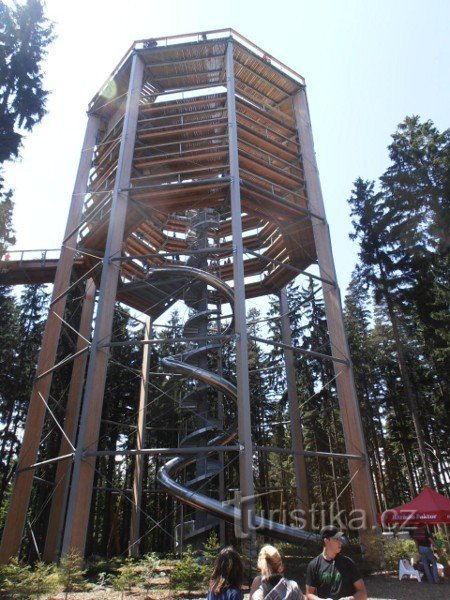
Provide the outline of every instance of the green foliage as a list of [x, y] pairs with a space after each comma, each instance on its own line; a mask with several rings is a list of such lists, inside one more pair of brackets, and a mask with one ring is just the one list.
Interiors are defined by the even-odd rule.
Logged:
[[41, 562], [37, 562], [32, 570], [28, 572], [28, 576], [26, 579], [27, 592], [29, 597], [38, 599], [45, 594], [50, 594], [56, 591], [59, 586], [59, 575], [54, 565]]
[[214, 563], [215, 560], [221, 549], [218, 536], [216, 532], [212, 531], [208, 537], [207, 541], [203, 544], [203, 554], [205, 565], [211, 567]]
[[123, 596], [123, 592], [126, 591], [131, 592], [132, 585], [137, 585], [140, 579], [140, 575], [139, 570], [136, 565], [132, 559], [125, 559], [125, 560], [121, 567], [119, 567], [117, 575], [111, 578], [111, 582], [114, 588], [115, 589], [122, 592], [122, 598]]
[[170, 574], [170, 584], [176, 589], [184, 589], [190, 592], [195, 589], [198, 589], [203, 583], [210, 571], [209, 567], [199, 565], [193, 550], [191, 546], [188, 546], [184, 554], [183, 559], [180, 560]]
[[414, 557], [417, 552], [415, 542], [410, 539], [405, 540], [398, 538], [383, 540], [383, 550], [386, 567], [389, 570], [394, 570], [398, 569], [399, 560], [403, 558], [410, 560], [410, 558]]
[[83, 559], [80, 554], [74, 551], [71, 551], [62, 558], [60, 562], [59, 579], [67, 598], [69, 592], [81, 590], [87, 586], [84, 578], [86, 571], [82, 569], [83, 563]]
[[0, 163], [17, 156], [21, 145], [23, 135], [20, 130], [30, 131], [44, 117], [48, 92], [43, 89], [42, 61], [46, 54], [46, 49], [52, 40], [52, 25], [44, 16], [44, 3], [40, 0], [28, 0], [24, 3], [15, 2], [13, 5], [0, 1], [0, 21], [2, 25], [0, 32]]
[[115, 572], [120, 564], [117, 559], [99, 558], [88, 560], [86, 567], [86, 576], [89, 578], [93, 578], [98, 577], [102, 573], [108, 573]]
[[30, 573], [30, 566], [22, 564], [17, 558], [12, 558], [7, 565], [0, 565], [0, 588], [4, 590], [9, 598], [22, 598], [26, 597], [28, 588], [28, 580]]
[[142, 557], [142, 560], [140, 561], [141, 573], [141, 581], [145, 589], [149, 589], [151, 584], [150, 585], [150, 580], [154, 577], [155, 573], [160, 561], [156, 553], [148, 553]]
[[433, 537], [435, 541], [436, 545], [437, 552], [439, 556], [441, 563], [445, 565], [450, 565], [450, 546], [448, 542], [447, 537], [444, 531], [441, 528]]
[[21, 438], [21, 430], [25, 421], [33, 378], [44, 325], [43, 316], [48, 296], [42, 286], [31, 285], [24, 288], [19, 300], [6, 286], [0, 287], [0, 362], [2, 366], [0, 373], [0, 410], [4, 432], [0, 444], [0, 507], [5, 507], [5, 498], [9, 493], [9, 488], [14, 472], [14, 467]]
[[58, 572], [54, 565], [46, 564], [42, 562], [37, 562], [33, 568], [29, 565], [22, 564], [17, 558], [12, 558], [9, 563], [0, 567], [0, 588], [6, 592], [8, 598], [39, 598], [44, 595], [54, 593], [58, 588]]
[[97, 591], [106, 591], [109, 583], [109, 577], [108, 573], [104, 572], [99, 572], [98, 574], [96, 583], [94, 584], [92, 589], [96, 590]]
[[15, 238], [12, 224], [13, 212], [13, 203], [12, 198], [13, 194], [12, 190], [4, 191], [3, 179], [0, 173], [0, 259], [2, 258], [8, 247], [15, 244]]
[[[448, 284], [450, 257], [450, 130], [439, 132], [430, 120], [423, 122], [416, 116], [410, 116], [400, 123], [388, 149], [391, 162], [388, 168], [380, 177], [378, 183], [356, 179], [350, 200], [353, 231], [351, 238], [359, 242], [359, 262], [346, 302], [346, 318], [358, 394], [363, 404], [363, 416], [371, 464], [380, 504], [383, 496], [388, 506], [409, 500], [426, 483], [444, 493], [448, 490], [440, 474], [446, 470], [449, 430], [448, 412], [450, 408], [450, 349], [449, 318], [450, 292]], [[398, 471], [406, 475], [399, 480]]]

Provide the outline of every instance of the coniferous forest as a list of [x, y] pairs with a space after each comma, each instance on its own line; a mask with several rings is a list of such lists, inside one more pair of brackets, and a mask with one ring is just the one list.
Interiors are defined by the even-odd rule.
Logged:
[[[432, 121], [410, 115], [400, 123], [388, 146], [389, 166], [376, 182], [357, 178], [347, 200], [352, 219], [351, 237], [360, 250], [349, 288], [343, 294], [343, 307], [378, 511], [406, 502], [427, 485], [450, 497], [450, 147], [450, 130], [438, 131]], [[49, 288], [30, 284], [19, 288], [0, 286], [0, 530], [3, 524], [23, 430], [34, 372], [49, 303]], [[97, 460], [88, 554], [113, 555], [125, 551], [128, 541], [131, 504], [127, 498], [132, 485], [133, 459], [110, 456]], [[289, 413], [281, 347], [270, 348], [253, 340], [249, 343], [249, 360], [254, 446], [289, 446]], [[296, 354], [296, 373], [305, 451], [345, 451], [343, 433], [340, 427], [332, 367], [310, 354]], [[136, 429], [126, 430], [123, 424], [132, 422], [138, 406], [142, 347], [118, 345], [112, 351], [98, 448], [134, 449]], [[1, 163], [17, 155], [21, 142], [20, 134], [13, 135], [17, 125], [29, 130], [44, 116], [46, 95], [35, 68], [22, 75], [34, 79], [35, 97], [20, 97], [21, 81], [10, 72], [0, 72], [1, 139], [5, 140]], [[289, 286], [288, 295], [293, 345], [306, 350], [329, 352], [324, 302], [317, 284], [300, 280]], [[166, 531], [174, 531], [179, 521], [179, 505], [156, 487], [156, 472], [162, 459], [156, 458], [146, 465], [142, 551], [170, 551], [173, 545]], [[177, 401], [183, 383], [159, 376], [149, 398], [147, 447], [176, 447], [182, 421]], [[350, 493], [337, 493], [348, 478], [347, 466], [331, 459], [328, 463], [306, 458], [312, 503], [339, 502], [341, 507], [350, 506]], [[283, 505], [294, 504], [292, 457], [268, 453], [258, 454], [257, 475], [259, 490], [281, 489]], [[39, 470], [40, 481], [31, 498], [29, 524], [38, 542], [45, 534], [45, 515], [51, 500], [51, 486], [55, 465]], [[180, 351], [182, 316], [175, 310], [166, 325], [155, 329], [155, 335], [165, 339], [163, 344], [152, 346], [150, 371], [159, 373], [161, 356]], [[253, 338], [264, 336], [266, 326], [275, 340], [280, 340], [278, 300], [269, 298], [269, 320], [254, 307], [248, 311], [248, 328]], [[0, 255], [14, 243], [13, 217], [13, 195], [0, 177]], [[120, 341], [142, 339], [142, 326], [125, 307], [118, 308], [113, 330]], [[41, 36], [32, 55], [37, 67], [51, 39], [51, 29], [39, 8], [42, 3], [29, 1]], [[56, 417], [63, 418], [61, 403], [70, 381], [70, 367], [59, 370], [52, 388], [52, 409]], [[40, 456], [51, 457], [58, 453], [59, 434], [48, 421]], [[0, 3], [7, 25], [3, 37], [12, 31], [24, 14], [7, 13], [6, 4]], [[223, 371], [231, 381], [234, 375], [233, 353], [223, 358]], [[57, 353], [64, 357], [75, 342], [68, 331]], [[29, 64], [19, 51], [8, 65]], [[230, 466], [230, 479], [238, 483], [236, 464]], [[76, 323], [77, 314], [67, 314], [66, 321]], [[225, 411], [232, 415], [234, 407], [225, 407]]]
[[[359, 246], [359, 261], [344, 299], [344, 312], [378, 509], [383, 510], [409, 500], [427, 484], [447, 496], [450, 492], [449, 454], [450, 422], [449, 256], [450, 183], [450, 131], [438, 132], [431, 122], [408, 116], [399, 126], [389, 147], [390, 166], [377, 182], [356, 179], [349, 201], [353, 225], [352, 237]], [[46, 287], [24, 286], [21, 291], [2, 286], [0, 298], [1, 404], [0, 488], [1, 518], [3, 518], [27, 410], [29, 394], [50, 296]], [[255, 446], [283, 446], [289, 436], [289, 415], [281, 351], [250, 341], [249, 360]], [[332, 368], [311, 355], [296, 355], [298, 397], [300, 401], [305, 450], [328, 451], [332, 448], [344, 451], [344, 439], [340, 428]], [[126, 547], [131, 505], [125, 498], [131, 486], [133, 460], [123, 460], [119, 469], [115, 456], [98, 460], [89, 552], [102, 555], [119, 553]], [[131, 449], [135, 443], [135, 431], [127, 433], [120, 424], [132, 421], [137, 409], [141, 352], [137, 346], [118, 346], [113, 349], [108, 379], [99, 448]], [[294, 347], [325, 352], [328, 341], [324, 306], [316, 282], [291, 284], [288, 296]], [[149, 402], [148, 447], [176, 446], [181, 421], [177, 400], [181, 384], [160, 377]], [[157, 458], [148, 465], [145, 513], [149, 534], [145, 542], [149, 549], [171, 547], [165, 531], [173, 531], [180, 519], [174, 501], [157, 490], [154, 478], [159, 465]], [[311, 501], [318, 503], [333, 501], [347, 475], [346, 466], [334, 460], [327, 464], [307, 458]], [[257, 467], [260, 490], [284, 490], [284, 503], [293, 502], [293, 459], [270, 454], [260, 454]], [[155, 329], [155, 335], [167, 340], [152, 347], [151, 370], [157, 373], [160, 357], [180, 350], [182, 319], [176, 310], [165, 326]], [[125, 308], [117, 311], [114, 332], [121, 341], [142, 336], [142, 327]], [[48, 509], [50, 494], [44, 482], [32, 498], [30, 513], [35, 519]], [[55, 412], [68, 384], [71, 368], [60, 371], [52, 393]], [[254, 307], [247, 313], [250, 336], [262, 336], [265, 320]], [[274, 339], [280, 339], [278, 300], [270, 301], [268, 326]], [[58, 447], [50, 426], [42, 455], [54, 456]], [[228, 378], [233, 379], [234, 369], [232, 354], [222, 364]], [[8, 219], [4, 222], [3, 245], [12, 234]], [[340, 499], [341, 508], [351, 501], [345, 493]]]

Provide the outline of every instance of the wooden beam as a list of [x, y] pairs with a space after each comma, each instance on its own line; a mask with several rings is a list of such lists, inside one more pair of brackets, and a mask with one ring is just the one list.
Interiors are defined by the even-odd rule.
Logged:
[[[43, 557], [43, 561], [55, 561], [58, 557], [62, 537], [65, 512], [69, 487], [69, 481], [71, 466], [68, 462], [59, 462], [55, 477], [55, 484], [50, 511]], [[77, 357], [74, 361], [66, 407], [66, 411], [64, 423], [64, 431], [68, 439], [62, 436], [59, 455], [63, 455], [70, 451], [69, 440], [75, 445], [78, 422], [87, 361], [87, 353]], [[85, 296], [83, 303], [80, 320], [78, 340], [76, 350], [80, 350], [86, 343], [84, 339], [90, 339], [95, 302], [95, 296], [96, 288], [93, 280], [89, 279], [86, 284]]]
[[244, 537], [254, 536], [254, 492], [252, 442], [248, 362], [248, 338], [247, 334], [243, 248], [242, 235], [240, 184], [237, 130], [235, 80], [233, 54], [233, 43], [230, 39], [227, 46], [226, 65], [228, 116], [228, 125], [230, 161], [230, 172], [231, 180], [230, 187], [233, 247], [233, 269], [235, 312], [236, 353], [237, 406], [238, 410], [238, 437], [243, 449], [239, 456], [240, 478], [240, 491], [243, 500], [241, 506], [241, 525]]
[[74, 457], [71, 491], [68, 506], [62, 551], [65, 555], [74, 549], [84, 555], [91, 502], [95, 463], [95, 458], [83, 458], [83, 453], [86, 449], [95, 450], [97, 446], [109, 353], [107, 348], [100, 347], [100, 342], [110, 341], [119, 274], [117, 266], [108, 259], [121, 254], [128, 202], [128, 192], [136, 133], [140, 95], [143, 80], [144, 66], [139, 56], [135, 53], [132, 63], [118, 165], [113, 194], [104, 262], [102, 272], [93, 342], [87, 376], [76, 451]]
[[[0, 563], [5, 563], [19, 551], [27, 513], [33, 478], [33, 471], [29, 470], [16, 475], [0, 548]], [[41, 397], [48, 399], [52, 378], [51, 376], [34, 381], [17, 469], [24, 469], [36, 461], [46, 409]], [[89, 117], [68, 217], [64, 239], [76, 228], [80, 220], [87, 186], [93, 150], [96, 142], [100, 122], [97, 116], [91, 114]], [[66, 296], [62, 296], [50, 312], [46, 324], [36, 372], [37, 376], [53, 367], [55, 362], [62, 321], [66, 303]], [[75, 256], [76, 234], [74, 233], [62, 247], [54, 284], [52, 299], [62, 295], [69, 284]]]
[[[142, 362], [140, 390], [136, 438], [136, 449], [138, 452], [135, 459], [135, 465], [133, 482], [132, 503], [130, 527], [129, 552], [130, 556], [135, 557], [139, 556], [140, 525], [141, 505], [142, 500], [144, 455], [140, 451], [147, 446], [145, 437], [147, 420], [147, 412], [148, 380], [150, 372], [150, 345], [144, 343]], [[151, 339], [151, 318], [147, 315], [144, 327], [144, 341]]]
[[[368, 528], [376, 525], [376, 507], [369, 469], [369, 464], [354, 381], [351, 361], [343, 319], [339, 287], [323, 282], [323, 294], [331, 348], [333, 356], [345, 359], [345, 363], [334, 364], [339, 402], [347, 453], [362, 453], [367, 459], [360, 465], [349, 462], [355, 508], [364, 511]], [[317, 220], [313, 229], [316, 249], [321, 276], [324, 280], [330, 279], [336, 283], [336, 275], [332, 253], [331, 242], [328, 225], [325, 219], [325, 212], [314, 148], [306, 91], [302, 88], [293, 99], [293, 103], [304, 166], [308, 200], [311, 211], [322, 216], [324, 220]]]

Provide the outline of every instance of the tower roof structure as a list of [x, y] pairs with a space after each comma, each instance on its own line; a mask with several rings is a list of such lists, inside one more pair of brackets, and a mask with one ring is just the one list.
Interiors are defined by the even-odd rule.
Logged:
[[[233, 38], [233, 58], [235, 66], [236, 108], [244, 245], [247, 252], [244, 266], [247, 298], [277, 292], [296, 275], [298, 269], [305, 269], [316, 260], [315, 250], [292, 100], [297, 91], [304, 86], [303, 78], [232, 30], [220, 30], [199, 34], [137, 41], [130, 49], [89, 105], [89, 111], [102, 117], [109, 125], [96, 154], [90, 187], [91, 197], [87, 205], [88, 214], [95, 214], [82, 232], [80, 245], [91, 253], [101, 255], [105, 247], [108, 225], [108, 193], [112, 188], [116, 170], [126, 94], [133, 54], [138, 53], [145, 66], [130, 186], [130, 199], [124, 243], [125, 253], [131, 256], [159, 255], [123, 263], [119, 299], [136, 308], [157, 304], [148, 287], [139, 284], [151, 266], [186, 262], [187, 209], [213, 208], [221, 213], [220, 227], [215, 240], [209, 242], [216, 252], [221, 276], [226, 282], [232, 279], [233, 246], [231, 236], [231, 219], [227, 197], [229, 193], [229, 166], [228, 127], [225, 60], [228, 39]], [[92, 267], [95, 259], [86, 258], [87, 266]]]

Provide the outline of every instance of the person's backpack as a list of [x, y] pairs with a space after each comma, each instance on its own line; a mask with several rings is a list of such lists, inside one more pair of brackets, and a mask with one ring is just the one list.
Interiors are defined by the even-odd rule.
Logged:
[[300, 591], [296, 583], [283, 577], [276, 585], [272, 586], [268, 581], [263, 580], [260, 586], [253, 596], [254, 600], [303, 600], [303, 595]]

